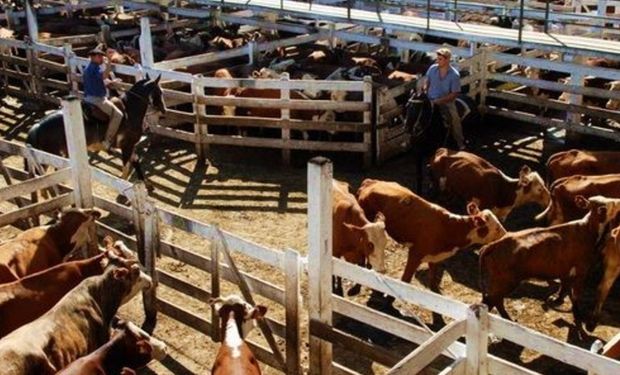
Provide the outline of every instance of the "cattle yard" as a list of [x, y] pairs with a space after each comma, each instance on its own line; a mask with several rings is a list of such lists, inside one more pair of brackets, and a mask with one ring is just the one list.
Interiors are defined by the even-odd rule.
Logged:
[[[159, 282], [156, 294], [144, 294], [143, 311], [147, 323], [176, 320], [191, 328], [192, 339], [182, 338], [170, 327], [165, 341], [179, 341], [178, 354], [191, 345], [207, 345], [204, 335], [218, 342], [218, 316], [207, 304], [208, 298], [238, 289], [246, 300], [266, 302], [271, 310], [249, 345], [268, 373], [329, 373], [417, 373], [430, 366], [441, 373], [535, 373], [527, 363], [489, 353], [489, 334], [590, 373], [607, 374], [620, 370], [619, 363], [488, 313], [484, 305], [469, 305], [331, 258], [331, 163], [316, 159], [308, 164], [308, 257], [294, 250], [281, 251], [274, 248], [306, 247], [304, 239], [296, 238], [292, 244], [263, 246], [260, 233], [249, 240], [153, 202], [142, 183], [133, 185], [96, 168], [89, 168], [81, 134], [68, 131], [71, 157], [67, 160], [7, 141], [0, 142], [1, 153], [27, 158], [33, 172], [42, 172], [40, 165], [51, 165], [59, 171], [29, 180], [28, 174], [7, 164], [0, 167], [8, 186], [0, 190], [3, 202], [14, 202], [13, 210], [0, 216], [1, 226], [36, 218], [66, 206], [96, 207], [110, 214], [97, 225], [98, 234], [123, 239], [140, 257], [150, 275]], [[38, 18], [63, 11], [70, 13], [90, 8], [97, 9], [109, 2], [93, 1], [74, 5], [48, 6], [0, 15], [0, 20], [25, 18], [30, 40], [0, 39], [0, 58], [6, 94], [58, 104], [66, 93], [80, 94], [81, 73], [87, 63], [84, 53], [105, 38], [138, 38], [140, 66], [114, 64], [114, 72], [126, 81], [115, 86], [121, 92], [136, 78], [160, 75], [168, 112], [156, 122], [149, 123], [150, 133], [195, 144], [195, 174], [204, 158], [221, 158], [217, 146], [228, 152], [248, 147], [280, 149], [280, 160], [289, 164], [295, 150], [360, 154], [362, 165], [381, 164], [409, 149], [409, 133], [402, 119], [404, 102], [417, 81], [379, 83], [375, 74], [329, 77], [335, 71], [309, 79], [280, 75], [278, 79], [251, 77], [222, 79], [215, 73], [224, 66], [240, 77], [244, 68], [279, 50], [285, 52], [280, 62], [321, 40], [329, 50], [342, 43], [379, 55], [379, 47], [398, 49], [404, 62], [421, 52], [434, 51], [440, 44], [386, 37], [374, 29], [379, 21], [394, 31], [425, 31], [449, 38], [457, 33], [438, 20], [398, 24], [386, 19], [367, 18], [363, 10], [320, 8], [320, 2], [311, 5], [293, 2], [242, 2], [194, 1], [168, 9], [157, 25], [141, 17], [140, 26], [111, 31], [103, 26], [100, 33], [38, 39]], [[478, 99], [481, 112], [547, 128], [617, 140], [618, 109], [604, 103], [620, 100], [620, 92], [584, 86], [585, 79], [620, 80], [618, 70], [587, 64], [588, 57], [620, 58], [620, 42], [605, 40], [595, 47], [578, 37], [545, 37], [539, 32], [505, 30], [501, 36], [487, 33], [493, 29], [459, 24], [470, 46], [453, 48], [460, 68], [470, 73], [461, 79], [470, 96]], [[281, 32], [289, 37], [270, 40], [246, 40], [236, 48], [155, 61], [152, 40], [157, 33], [197, 26], [203, 18], [211, 25], [236, 24]], [[424, 318], [432, 311], [448, 318], [449, 323], [438, 331], [366, 307], [361, 297], [350, 300], [331, 294], [332, 274], [392, 296]], [[365, 337], [369, 328], [351, 332], [340, 325], [345, 316], [399, 340], [399, 349]], [[293, 22], [289, 19], [269, 20], [256, 13], [265, 9], [329, 22]], [[150, 176], [163, 191], [150, 194], [159, 199], [172, 194], [162, 180], [177, 180], [184, 166], [161, 180], [153, 166]], [[129, 16], [161, 10], [153, 4], [119, 1]], [[65, 116], [75, 128], [81, 113], [76, 101], [64, 100]], [[571, 85], [550, 81], [530, 73], [535, 69], [571, 77]], [[190, 371], [176, 360], [170, 360], [151, 371], [164, 373]], [[513, 9], [459, 2], [458, 9], [488, 8], [496, 14], [515, 14]], [[266, 96], [237, 97], [218, 93], [242, 88], [271, 93]], [[238, 218], [245, 225], [261, 225], [254, 221], [281, 220], [271, 214], [247, 218], [245, 213]], [[594, 24], [614, 24], [607, 32], [613, 33], [617, 18], [584, 16]], [[23, 196], [47, 188], [52, 198], [40, 202]], [[449, 20], [459, 12], [436, 1], [431, 2]], [[357, 357], [382, 365], [361, 370], [354, 362]], [[572, 3], [569, 21], [590, 4]], [[116, 193], [126, 196], [132, 204], [129, 208], [112, 201]], [[349, 113], [326, 121], [322, 115], [329, 111]], [[357, 353], [351, 361], [343, 360], [341, 348]], [[205, 371], [212, 362], [208, 360], [193, 368], [193, 372]], [[347, 92], [342, 101], [334, 101], [333, 92]], [[232, 116], [218, 111], [226, 107], [238, 109]], [[305, 226], [305, 217], [293, 219], [297, 228]], [[595, 98], [603, 104], [585, 104], [586, 96]], [[204, 361], [200, 354], [192, 353], [192, 361]], [[267, 223], [264, 235], [278, 226]], [[526, 13], [540, 20], [540, 10]], [[189, 5], [223, 5], [219, 9]], [[306, 192], [306, 186], [295, 184], [295, 190]], [[556, 12], [549, 19], [558, 20], [563, 16]], [[558, 99], [560, 93], [568, 93], [568, 100]], [[517, 46], [521, 49], [515, 54], [506, 51]], [[551, 373], [551, 368], [543, 366], [540, 372]], [[524, 147], [527, 158], [534, 152]], [[557, 94], [544, 96], [543, 89]], [[135, 310], [127, 314], [141, 317]]]

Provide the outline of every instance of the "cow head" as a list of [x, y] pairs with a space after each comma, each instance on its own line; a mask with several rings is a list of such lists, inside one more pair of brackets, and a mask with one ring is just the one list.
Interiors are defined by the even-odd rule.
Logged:
[[359, 235], [359, 246], [364, 255], [374, 270], [379, 273], [385, 273], [385, 250], [388, 239], [385, 227], [385, 216], [380, 212], [376, 214], [375, 222], [367, 224], [361, 227], [347, 223], [343, 223], [347, 228]]
[[153, 359], [160, 361], [166, 357], [167, 347], [165, 343], [151, 336], [131, 322], [120, 320], [114, 324], [115, 333], [110, 341], [118, 343], [118, 347], [123, 355], [125, 361], [122, 365], [132, 369], [138, 369], [144, 367]]
[[467, 206], [467, 211], [471, 220], [473, 221], [474, 229], [468, 235], [469, 244], [485, 244], [496, 240], [504, 236], [507, 233], [505, 229], [498, 218], [491, 211], [487, 209], [480, 211], [479, 206], [471, 201]]
[[551, 196], [541, 176], [537, 172], [533, 171], [526, 164], [520, 170], [518, 183], [517, 196], [515, 202], [515, 207], [530, 202], [536, 203], [543, 207], [547, 207], [551, 200]]
[[222, 318], [222, 327], [225, 328], [227, 320], [232, 313], [236, 322], [237, 327], [242, 338], [246, 337], [256, 325], [258, 319], [262, 319], [265, 315], [267, 311], [267, 307], [260, 305], [253, 306], [237, 295], [231, 295], [227, 297], [223, 297], [213, 298], [209, 300], [209, 304], [214, 307], [219, 316]]
[[54, 226], [62, 236], [69, 239], [69, 245], [64, 248], [67, 257], [74, 251], [87, 244], [91, 239], [89, 234], [89, 230], [94, 223], [95, 220], [101, 218], [101, 213], [94, 209], [79, 209], [73, 208], [65, 211], [61, 212]]
[[[613, 110], [619, 110], [620, 108], [620, 100], [616, 99], [609, 99], [606, 103], [605, 107], [608, 109]], [[611, 91], [620, 91], [620, 81], [614, 81], [606, 84], [606, 88], [607, 88]]]
[[620, 211], [620, 199], [607, 198], [599, 195], [594, 197], [586, 198], [579, 194], [575, 199], [575, 203], [578, 208], [589, 210], [589, 212], [584, 219], [589, 223], [598, 234], [599, 236], [603, 234], [607, 225], [615, 219]]
[[138, 261], [132, 258], [128, 259], [119, 256], [112, 251], [108, 251], [107, 256], [110, 262], [106, 272], [106, 276], [111, 279], [110, 293], [117, 293], [121, 298], [121, 305], [126, 303], [132, 299], [138, 293], [143, 290], [149, 289], [153, 285], [151, 277], [142, 271]]

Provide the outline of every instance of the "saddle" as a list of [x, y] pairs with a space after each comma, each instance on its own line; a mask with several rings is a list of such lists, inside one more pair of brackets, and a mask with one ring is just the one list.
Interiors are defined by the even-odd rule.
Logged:
[[[82, 101], [81, 103], [83, 112], [84, 118], [86, 122], [92, 121], [93, 122], [103, 123], [107, 124], [109, 121], [109, 116], [98, 108], [98, 107], [90, 103]], [[119, 98], [115, 97], [110, 100], [125, 114], [125, 108], [121, 99]]]

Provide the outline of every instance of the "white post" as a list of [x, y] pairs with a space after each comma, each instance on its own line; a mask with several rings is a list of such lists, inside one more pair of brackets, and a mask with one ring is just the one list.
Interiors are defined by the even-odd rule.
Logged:
[[[308, 164], [308, 246], [309, 250], [308, 261], [309, 295], [309, 320], [331, 326], [332, 322], [332, 281], [332, 183], [333, 169], [331, 161], [321, 156], [310, 160]], [[311, 375], [331, 375], [332, 363], [332, 344], [313, 336], [311, 331], [310, 336], [310, 360], [309, 369]]]
[[[606, 16], [607, 10], [607, 0], [598, 0], [597, 3], [597, 16], [604, 17]], [[605, 20], [601, 19], [598, 26], [599, 26], [598, 30], [591, 30], [593, 31], [597, 31], [597, 33], [600, 37], [604, 37]]]
[[301, 269], [300, 256], [298, 252], [287, 248], [285, 255], [285, 261], [286, 279], [285, 296], [286, 314], [285, 312], [286, 326], [286, 357], [287, 373], [290, 375], [297, 375], [302, 373], [300, 366], [300, 350], [301, 346], [299, 318], [300, 298], [300, 281]]
[[72, 95], [78, 95], [79, 88], [78, 81], [76, 76], [77, 68], [75, 62], [75, 55], [72, 49], [72, 45], [66, 42], [63, 46], [63, 50], [64, 56], [67, 72], [67, 81], [71, 87], [71, 91], [70, 89]]
[[[469, 72], [470, 76], [474, 76], [478, 74], [479, 70], [478, 71], [479, 65], [475, 62], [479, 60], [481, 56], [478, 55], [478, 44], [475, 42], [470, 42], [470, 49], [469, 58], [474, 60], [471, 62], [470, 60]], [[469, 87], [469, 91], [468, 95], [474, 98], [476, 93], [478, 84], [477, 85], [477, 80], [472, 80]]]
[[[282, 160], [284, 165], [289, 166], [291, 162], [291, 151], [289, 147], [290, 135], [290, 129], [288, 126], [290, 118], [290, 110], [287, 108], [283, 108], [281, 111], [281, 126], [282, 124], [281, 134], [283, 142], [283, 148], [281, 152], [282, 156]], [[281, 80], [284, 84], [281, 90], [281, 99], [288, 101], [290, 100], [289, 73], [283, 73], [281, 76]]]
[[484, 375], [488, 374], [488, 332], [489, 328], [488, 307], [482, 304], [471, 305], [467, 311], [466, 336], [466, 375]]
[[38, 27], [36, 15], [31, 6], [29, 1], [25, 1], [25, 5], [26, 5], [25, 9], [29, 36], [33, 43], [38, 41]]
[[[580, 70], [576, 70], [571, 73], [570, 80], [570, 84], [573, 85], [583, 87], [584, 85], [584, 75]], [[581, 114], [573, 112], [566, 112], [566, 122], [569, 124], [581, 124]], [[569, 93], [569, 104], [581, 105], [583, 101], [583, 97], [581, 94]], [[567, 141], [574, 142], [579, 141], [579, 133], [567, 129], [565, 137]], [[572, 62], [577, 64], [581, 63], [582, 58], [580, 56], [569, 54], [564, 54], [564, 61]]]
[[[75, 205], [80, 208], [90, 208], [94, 207], [94, 199], [92, 194], [91, 177], [90, 165], [89, 167], [84, 125], [81, 105], [79, 100], [74, 96], [68, 96], [61, 100], [65, 132], [69, 157], [69, 163], [72, 173], [73, 194], [75, 195]], [[90, 230], [91, 242], [89, 245], [89, 252], [96, 255], [97, 249], [96, 233], [94, 225]]]
[[152, 68], [154, 64], [152, 45], [151, 31], [150, 26], [150, 21], [148, 17], [141, 17], [140, 23], [141, 27], [141, 33], [139, 39], [140, 50], [141, 60], [141, 65], [148, 68]]
[[195, 116], [195, 124], [194, 131], [196, 139], [195, 149], [199, 164], [205, 161], [208, 144], [204, 143], [203, 142], [204, 135], [208, 133], [208, 129], [204, 121], [206, 114], [206, 105], [198, 103], [199, 98], [204, 97], [204, 87], [198, 82], [202, 75], [196, 75], [192, 80], [193, 103]]
[[[372, 76], [364, 76], [363, 81], [363, 102], [369, 105], [368, 110], [364, 111], [363, 116], [363, 121], [364, 125], [371, 127], [372, 123], [372, 108], [369, 107], [372, 105]], [[365, 148], [364, 155], [364, 168], [370, 168], [372, 164], [372, 130], [366, 130], [363, 135], [363, 140]]]
[[249, 65], [254, 65], [256, 61], [257, 51], [257, 45], [255, 41], [251, 41], [247, 44], [249, 63]]
[[486, 110], [487, 83], [488, 65], [488, 54], [487, 49], [483, 49], [480, 52], [481, 55], [479, 60], [480, 80], [480, 100], [479, 109], [480, 113], [484, 114]]

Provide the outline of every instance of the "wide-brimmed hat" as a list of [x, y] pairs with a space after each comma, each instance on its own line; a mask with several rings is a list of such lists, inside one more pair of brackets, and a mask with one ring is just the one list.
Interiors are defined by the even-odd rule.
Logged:
[[99, 55], [106, 56], [106, 53], [102, 50], [99, 48], [95, 48], [91, 50], [90, 50], [88, 54], [88, 56]]

